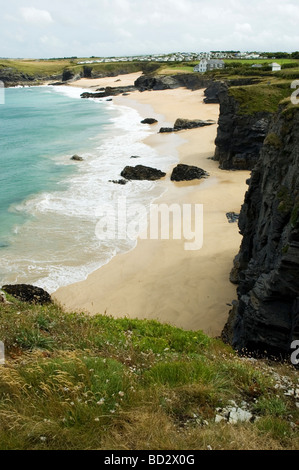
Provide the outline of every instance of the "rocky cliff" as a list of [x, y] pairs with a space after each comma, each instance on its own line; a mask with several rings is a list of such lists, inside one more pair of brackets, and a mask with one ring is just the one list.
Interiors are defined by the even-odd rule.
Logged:
[[200, 74], [188, 73], [183, 74], [167, 75], [143, 75], [138, 78], [135, 82], [135, 87], [140, 91], [152, 90], [156, 90], [173, 89], [181, 87], [185, 87], [192, 90], [195, 90], [208, 87], [212, 83], [212, 79], [204, 77]]
[[220, 104], [220, 115], [218, 125], [217, 137], [215, 141], [216, 147], [214, 159], [218, 161], [221, 169], [230, 169], [251, 170], [257, 162], [262, 145], [268, 131], [269, 125], [272, 115], [271, 113], [262, 111], [249, 114], [240, 114], [240, 104], [235, 97], [230, 91], [229, 84], [222, 82], [217, 86], [213, 83], [213, 87], [206, 91], [206, 102], [217, 102], [217, 97]]
[[250, 351], [272, 354], [289, 354], [291, 342], [299, 338], [299, 132], [299, 109], [295, 107], [282, 108], [273, 118], [257, 163], [248, 182], [249, 186], [240, 215], [239, 226], [243, 239], [239, 253], [236, 258], [230, 280], [238, 284], [238, 300], [231, 311], [229, 320], [223, 332], [223, 338], [231, 343], [238, 350], [246, 349]]

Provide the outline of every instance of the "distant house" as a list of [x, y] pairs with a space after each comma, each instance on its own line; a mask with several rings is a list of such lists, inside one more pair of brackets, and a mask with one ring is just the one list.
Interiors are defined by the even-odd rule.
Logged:
[[277, 63], [273, 62], [271, 65], [272, 69], [273, 72], [278, 71], [282, 70], [281, 69], [281, 65]]
[[250, 67], [255, 68], [262, 68], [262, 64], [254, 64]]
[[219, 59], [202, 59], [199, 64], [194, 67], [194, 72], [198, 72], [203, 73], [210, 70], [219, 69], [223, 69], [225, 66], [225, 64], [223, 60]]

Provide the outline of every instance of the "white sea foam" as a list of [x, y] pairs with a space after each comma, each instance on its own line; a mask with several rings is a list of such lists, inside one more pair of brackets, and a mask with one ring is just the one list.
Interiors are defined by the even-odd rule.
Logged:
[[[127, 165], [142, 164], [155, 167], [165, 171], [178, 160], [176, 153], [161, 155], [142, 141], [153, 132], [150, 127], [140, 124], [141, 117], [136, 110], [125, 107], [116, 107], [112, 102], [102, 103], [118, 112], [117, 117], [109, 118], [111, 122], [104, 139], [103, 135], [92, 138], [93, 150], [82, 154], [84, 162], [70, 162], [70, 155], [54, 158], [56, 164], [74, 164], [77, 170], [63, 181], [64, 191], [57, 184], [57, 191], [39, 194], [13, 207], [12, 210], [26, 213], [29, 217], [26, 223], [19, 227], [10, 249], [2, 251], [2, 265], [5, 275], [5, 280], [9, 282], [29, 282], [44, 288], [51, 293], [61, 286], [85, 279], [93, 271], [106, 263], [118, 253], [132, 249], [137, 242], [133, 240], [117, 240], [99, 241], [95, 234], [95, 228], [98, 221], [97, 214], [99, 207], [116, 202], [119, 197], [126, 196], [128, 203], [138, 202], [149, 208], [150, 203], [164, 192], [165, 188], [162, 182], [141, 181], [131, 181], [125, 186], [114, 184], [108, 180], [119, 180], [121, 171]], [[79, 98], [84, 89], [60, 86], [48, 88], [52, 91], [65, 94], [75, 99]], [[139, 159], [130, 159], [131, 156], [139, 156]]]

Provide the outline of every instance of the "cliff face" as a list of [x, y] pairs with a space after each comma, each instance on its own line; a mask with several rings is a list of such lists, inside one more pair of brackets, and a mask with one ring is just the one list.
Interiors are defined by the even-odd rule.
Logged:
[[251, 170], [257, 162], [262, 145], [267, 134], [272, 114], [265, 112], [259, 112], [251, 114], [239, 114], [239, 105], [234, 96], [229, 93], [229, 88], [227, 83], [222, 83], [217, 93], [220, 104], [220, 114], [217, 135], [215, 142], [216, 148], [214, 159], [218, 161], [220, 169], [230, 169]]
[[236, 349], [262, 352], [266, 351], [271, 354], [289, 353], [291, 341], [299, 338], [299, 136], [299, 108], [292, 108], [286, 111], [281, 110], [274, 117], [249, 183], [249, 187], [240, 215], [239, 226], [243, 239], [231, 276], [232, 281], [238, 283], [238, 300], [235, 304], [223, 333], [223, 338], [230, 341]]
[[185, 87], [192, 90], [195, 90], [208, 87], [212, 83], [212, 79], [205, 78], [200, 74], [188, 73], [183, 74], [167, 75], [143, 75], [138, 78], [135, 82], [135, 87], [140, 91], [152, 90], [156, 90], [173, 89], [181, 87]]

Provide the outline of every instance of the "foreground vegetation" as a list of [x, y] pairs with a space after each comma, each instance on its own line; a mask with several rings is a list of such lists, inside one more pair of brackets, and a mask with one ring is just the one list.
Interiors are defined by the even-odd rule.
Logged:
[[[299, 387], [297, 371], [289, 364], [241, 357], [218, 339], [210, 338], [199, 331], [186, 331], [154, 321], [118, 319], [100, 315], [93, 317], [77, 313], [65, 313], [56, 305], [41, 306], [24, 304], [10, 297], [11, 304], [0, 304], [0, 337], [6, 347], [6, 363], [0, 367], [0, 449], [89, 449], [130, 450], [265, 449], [299, 449], [299, 410], [295, 404], [299, 399]], [[251, 421], [232, 424], [224, 419], [215, 423], [215, 416], [233, 400], [241, 408], [245, 406], [252, 414]]]

